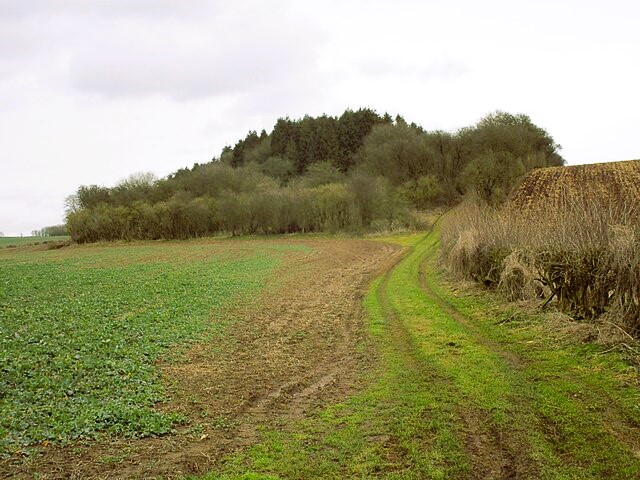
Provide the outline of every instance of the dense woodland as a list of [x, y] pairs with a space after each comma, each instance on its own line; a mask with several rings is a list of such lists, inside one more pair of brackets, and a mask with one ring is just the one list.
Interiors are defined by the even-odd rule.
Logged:
[[390, 230], [416, 226], [419, 222], [418, 212], [427, 208], [453, 204], [470, 191], [489, 204], [500, 203], [525, 172], [538, 167], [561, 165], [565, 162], [559, 153], [560, 147], [545, 130], [535, 125], [527, 116], [496, 112], [485, 117], [474, 125], [454, 132], [428, 131], [398, 116], [380, 115], [369, 109], [347, 110], [340, 117], [323, 116], [298, 119], [280, 118], [270, 133], [251, 131], [232, 147], [227, 147], [209, 162], [180, 170], [161, 180], [150, 174], [135, 174], [112, 187], [94, 185], [82, 186], [67, 199], [67, 230], [77, 242], [124, 239], [188, 238], [219, 233], [238, 234]]

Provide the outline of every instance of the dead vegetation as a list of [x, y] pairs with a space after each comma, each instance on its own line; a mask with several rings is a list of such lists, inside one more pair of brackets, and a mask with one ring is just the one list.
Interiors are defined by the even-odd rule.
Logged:
[[595, 202], [605, 207], [614, 204], [619, 204], [631, 201], [638, 202], [640, 198], [640, 160], [558, 167], [540, 168], [528, 173], [518, 188], [512, 193], [507, 207], [515, 211], [544, 211], [548, 212], [553, 209], [562, 208], [567, 199], [580, 199], [589, 203]]
[[553, 303], [562, 311], [581, 321], [606, 322], [615, 326], [614, 331], [630, 337], [640, 338], [640, 161], [543, 169], [532, 172], [514, 193], [510, 202], [498, 210], [469, 201], [457, 208], [447, 219], [443, 227], [443, 252], [445, 261], [451, 271], [461, 277], [469, 278], [501, 291], [511, 300], [539, 299], [543, 306]]

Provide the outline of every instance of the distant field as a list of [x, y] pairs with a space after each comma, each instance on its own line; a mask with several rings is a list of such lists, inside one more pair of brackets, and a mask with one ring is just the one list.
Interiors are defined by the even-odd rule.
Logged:
[[71, 239], [69, 236], [56, 236], [42, 237], [28, 236], [26, 237], [0, 237], [0, 248], [14, 246], [33, 245], [48, 242], [63, 241]]
[[210, 243], [184, 242], [86, 248], [73, 247], [52, 251], [3, 250], [0, 254], [0, 404], [0, 453], [15, 452], [26, 446], [41, 443], [65, 443], [74, 439], [93, 438], [104, 432], [131, 436], [160, 434], [170, 430], [181, 416], [154, 410], [153, 405], [164, 398], [163, 389], [155, 363], [174, 346], [220, 332], [226, 319], [214, 315], [236, 302], [245, 301], [261, 290], [286, 248], [270, 248], [257, 244], [248, 248], [240, 243], [223, 246]]

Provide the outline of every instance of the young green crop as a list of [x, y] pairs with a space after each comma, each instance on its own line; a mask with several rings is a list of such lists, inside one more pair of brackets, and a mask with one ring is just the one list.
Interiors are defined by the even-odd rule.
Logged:
[[0, 452], [6, 454], [40, 442], [64, 443], [77, 439], [94, 438], [104, 433], [131, 436], [157, 435], [167, 432], [180, 420], [179, 416], [154, 410], [154, 404], [166, 398], [155, 363], [173, 346], [219, 334], [229, 320], [222, 312], [236, 302], [246, 302], [262, 288], [268, 275], [273, 272], [286, 248], [242, 243], [230, 249], [218, 243], [182, 242], [143, 245], [71, 248], [55, 251], [5, 253], [0, 258]]

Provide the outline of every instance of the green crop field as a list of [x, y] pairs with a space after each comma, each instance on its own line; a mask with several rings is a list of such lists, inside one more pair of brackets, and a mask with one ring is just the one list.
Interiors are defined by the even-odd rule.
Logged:
[[106, 433], [133, 436], [162, 434], [182, 419], [178, 415], [154, 410], [153, 405], [165, 398], [156, 363], [178, 346], [208, 336], [221, 335], [228, 320], [221, 312], [239, 302], [245, 302], [260, 291], [288, 247], [245, 246], [243, 242], [230, 242], [223, 246], [195, 241], [81, 248], [71, 247], [59, 250], [30, 252], [10, 249], [0, 255], [0, 453], [13, 453], [31, 445], [53, 443], [64, 444], [77, 439], [95, 438]]

